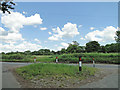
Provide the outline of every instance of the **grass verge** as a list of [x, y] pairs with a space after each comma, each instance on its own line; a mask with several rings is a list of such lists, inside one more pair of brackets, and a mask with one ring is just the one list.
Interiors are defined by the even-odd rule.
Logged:
[[80, 80], [82, 80], [90, 76], [94, 76], [96, 71], [98, 70], [95, 68], [83, 66], [82, 69], [82, 70], [83, 71], [79, 72], [78, 66], [69, 65], [61, 64], [54, 64], [42, 63], [38, 63], [36, 64], [32, 64], [27, 66], [21, 67], [16, 69], [16, 72], [25, 79], [27, 80], [31, 80], [34, 79], [38, 80], [42, 78], [44, 78], [51, 77], [55, 79], [59, 79], [59, 80], [63, 78], [67, 79], [72, 78], [76, 78]]

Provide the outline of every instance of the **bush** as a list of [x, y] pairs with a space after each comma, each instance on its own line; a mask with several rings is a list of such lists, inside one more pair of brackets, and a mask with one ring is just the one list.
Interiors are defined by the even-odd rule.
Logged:
[[118, 59], [120, 56], [120, 55], [119, 55], [116, 53], [76, 53], [74, 54], [68, 54], [60, 55], [58, 58], [60, 63], [61, 62], [66, 62], [75, 63], [79, 62], [79, 56], [82, 56], [82, 58], [81, 58], [84, 63], [92, 63], [94, 57], [95, 62], [98, 63], [113, 63], [117, 64], [120, 63], [120, 61], [118, 61]]
[[26, 55], [18, 53], [16, 54], [3, 54], [2, 56], [2, 60], [5, 61], [28, 61], [29, 60], [30, 61], [31, 60], [31, 56], [30, 55]]

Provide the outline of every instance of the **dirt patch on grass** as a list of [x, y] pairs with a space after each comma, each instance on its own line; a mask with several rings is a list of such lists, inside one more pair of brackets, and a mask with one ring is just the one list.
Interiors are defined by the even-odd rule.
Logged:
[[33, 88], [34, 87], [32, 82], [30, 80], [26, 80], [22, 77], [16, 73], [16, 68], [13, 68], [12, 71], [13, 74], [16, 78], [19, 83], [20, 83], [22, 89], [23, 88]]
[[15, 72], [15, 67], [12, 71], [19, 83], [21, 84], [22, 88], [78, 88], [83, 85], [89, 83], [100, 80], [101, 79], [108, 75], [109, 75], [116, 72], [116, 70], [112, 69], [114, 70], [110, 69], [100, 69], [96, 72], [94, 76], [89, 76], [84, 79], [85, 80], [81, 80], [78, 78], [72, 78], [66, 77], [62, 77], [58, 76], [60, 77], [54, 76], [45, 78], [41, 78], [39, 79], [35, 78], [31, 80], [26, 80], [19, 75]]

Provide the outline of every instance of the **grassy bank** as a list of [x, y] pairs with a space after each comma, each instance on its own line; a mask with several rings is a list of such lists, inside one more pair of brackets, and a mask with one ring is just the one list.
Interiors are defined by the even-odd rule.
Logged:
[[16, 72], [20, 75], [25, 79], [30, 79], [28, 80], [34, 79], [38, 80], [42, 78], [52, 77], [52, 78], [56, 79], [60, 78], [58, 79], [67, 78], [65, 79], [73, 78], [77, 78], [81, 80], [87, 78], [89, 76], [93, 76], [95, 73], [97, 69], [90, 67], [83, 66], [82, 68], [82, 72], [79, 72], [78, 66], [67, 65], [63, 64], [49, 64], [37, 63], [39, 64], [34, 64], [22, 67], [16, 69]]

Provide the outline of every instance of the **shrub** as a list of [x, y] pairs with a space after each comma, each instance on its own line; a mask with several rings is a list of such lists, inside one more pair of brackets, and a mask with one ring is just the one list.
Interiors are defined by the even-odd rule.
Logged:
[[74, 54], [68, 54], [60, 55], [58, 58], [60, 62], [66, 62], [77, 63], [79, 60], [79, 56], [82, 56], [82, 58], [81, 58], [84, 63], [92, 63], [94, 57], [95, 62], [100, 63], [119, 63], [120, 61], [118, 61], [118, 59], [120, 56], [120, 55], [119, 55], [116, 53], [76, 53]]

